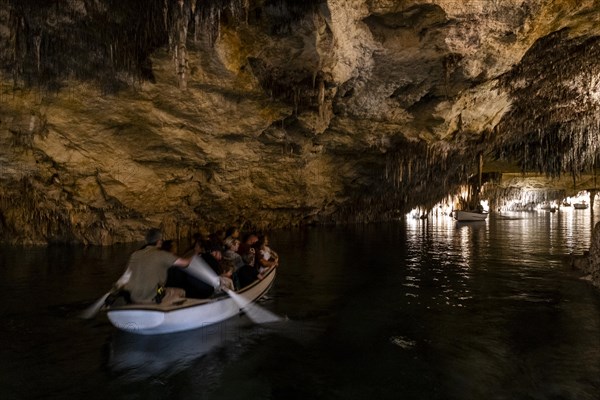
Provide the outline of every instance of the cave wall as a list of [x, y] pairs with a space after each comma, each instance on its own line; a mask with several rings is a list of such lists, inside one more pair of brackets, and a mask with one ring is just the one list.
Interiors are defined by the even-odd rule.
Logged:
[[582, 273], [585, 274], [583, 278], [589, 281], [593, 285], [600, 288], [600, 223], [596, 223], [592, 231], [592, 234], [589, 252], [582, 255], [573, 255], [571, 259], [571, 266]]
[[75, 242], [101, 244], [138, 240], [148, 226], [162, 226], [169, 237], [184, 237], [201, 229], [211, 230], [232, 224], [268, 228], [302, 224], [384, 220], [394, 218], [418, 205], [429, 206], [455, 191], [475, 174], [480, 154], [547, 175], [581, 174], [597, 162], [599, 89], [599, 1], [430, 1], [338, 0], [293, 2], [284, 0], [176, 1], [58, 0], [50, 2], [1, 0], [0, 15], [0, 241], [17, 243]]

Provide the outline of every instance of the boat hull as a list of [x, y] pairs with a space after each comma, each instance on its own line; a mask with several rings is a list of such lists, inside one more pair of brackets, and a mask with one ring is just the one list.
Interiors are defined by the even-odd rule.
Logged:
[[584, 203], [574, 203], [573, 206], [574, 209], [587, 209], [588, 207], [588, 205]]
[[482, 221], [486, 219], [488, 215], [488, 213], [473, 212], [469, 211], [460, 210], [456, 210], [454, 211], [453, 212], [453, 218], [458, 221]]
[[112, 308], [107, 311], [108, 318], [113, 325], [121, 330], [132, 333], [147, 335], [170, 333], [199, 328], [220, 322], [239, 314], [243, 310], [239, 304], [253, 302], [259, 299], [269, 290], [273, 283], [276, 275], [276, 268], [272, 268], [263, 279], [257, 281], [237, 292], [236, 298], [242, 298], [242, 302], [236, 301], [231, 297], [226, 295], [222, 297], [211, 299], [186, 299], [182, 304], [165, 306], [161, 304], [135, 305], [130, 305]]

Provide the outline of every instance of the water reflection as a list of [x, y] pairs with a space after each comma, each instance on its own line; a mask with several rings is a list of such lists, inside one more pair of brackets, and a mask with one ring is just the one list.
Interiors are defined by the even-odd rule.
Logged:
[[4, 362], [0, 369], [0, 388], [11, 398], [86, 398], [225, 398], [396, 399], [596, 399], [600, 382], [600, 298], [598, 291], [579, 279], [563, 262], [570, 253], [582, 253], [589, 248], [593, 216], [590, 211], [559, 211], [552, 213], [530, 212], [493, 214], [481, 223], [461, 223], [442, 217], [382, 224], [294, 229], [273, 233], [272, 244], [284, 261], [264, 307], [291, 320], [276, 326], [256, 325], [241, 317], [217, 325], [179, 334], [147, 337], [120, 333], [101, 316], [93, 322], [74, 319], [78, 311], [101, 295], [120, 274], [131, 249], [12, 249], [1, 253], [3, 288], [2, 318], [5, 330], [0, 330]]
[[132, 334], [118, 331], [112, 336], [108, 344], [108, 367], [123, 380], [139, 380], [158, 375], [169, 376], [186, 369], [195, 361], [212, 351], [226, 347], [239, 347], [250, 335], [257, 333], [252, 329], [254, 325], [244, 317], [237, 317], [220, 323], [194, 330], [166, 335], [152, 335], [148, 336]]
[[[415, 300], [416, 304], [421, 304], [422, 300], [428, 303], [428, 308], [434, 304], [455, 307], [465, 307], [465, 301], [473, 297], [468, 282], [472, 276], [471, 270], [473, 259], [481, 252], [485, 252], [488, 240], [488, 225], [486, 221], [463, 222], [457, 222], [446, 216], [441, 216], [430, 221], [424, 220], [407, 222], [407, 236], [406, 245], [408, 253], [406, 269], [407, 273], [405, 278], [406, 296]], [[410, 299], [406, 304], [411, 304]]]

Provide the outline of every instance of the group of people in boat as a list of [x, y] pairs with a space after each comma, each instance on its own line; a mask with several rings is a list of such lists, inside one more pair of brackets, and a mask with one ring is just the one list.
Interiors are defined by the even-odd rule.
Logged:
[[[153, 228], [146, 233], [144, 246], [131, 254], [124, 276], [116, 284], [115, 294], [108, 300], [109, 304], [122, 296], [127, 303], [158, 303], [173, 304], [186, 298], [208, 298], [228, 290], [236, 291], [263, 277], [263, 273], [273, 267], [278, 266], [279, 258], [276, 252], [269, 247], [268, 235], [251, 232], [242, 236], [239, 228], [231, 227], [226, 232], [210, 234], [207, 238], [196, 234], [192, 248], [181, 256], [177, 255], [177, 250], [172, 241], [164, 240], [161, 230]], [[195, 255], [200, 257], [218, 279], [219, 285], [213, 285], [186, 270]]]

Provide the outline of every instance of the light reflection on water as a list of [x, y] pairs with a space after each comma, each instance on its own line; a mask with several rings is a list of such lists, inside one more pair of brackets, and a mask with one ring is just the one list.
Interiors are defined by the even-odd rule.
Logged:
[[55, 248], [30, 250], [2, 248], [0, 277], [5, 283], [2, 315], [5, 329], [0, 332], [5, 363], [0, 369], [0, 388], [12, 398], [63, 398], [81, 396], [138, 399], [158, 398], [255, 399], [263, 398], [342, 399], [596, 399], [600, 384], [600, 303], [599, 294], [565, 265], [570, 253], [580, 254], [588, 249], [593, 221], [590, 210], [493, 214], [482, 223], [457, 223], [446, 217], [359, 226], [311, 228], [274, 232], [270, 239], [283, 261], [276, 283], [262, 306], [290, 320], [258, 326], [241, 317], [217, 326], [167, 336], [145, 337], [118, 333], [103, 317], [91, 322], [76, 320], [77, 312], [103, 293], [120, 274], [132, 246], [98, 249]]
[[[427, 330], [435, 333], [432, 338], [421, 332], [420, 339], [435, 356], [441, 374], [446, 398], [594, 398], [599, 385], [598, 379], [591, 377], [600, 370], [598, 323], [598, 295], [569, 276], [565, 261], [568, 254], [581, 254], [589, 248], [593, 220], [589, 212], [567, 210], [556, 213], [509, 213], [494, 215], [486, 222], [460, 224], [446, 219], [430, 221], [407, 221], [407, 248], [409, 252], [406, 281], [432, 282], [438, 290], [428, 291], [426, 285], [410, 285], [405, 294], [419, 297], [413, 317], [435, 327]], [[590, 304], [580, 298], [583, 293], [591, 295]], [[438, 310], [434, 315], [427, 317], [428, 310]], [[585, 318], [576, 322], [585, 313]]]

